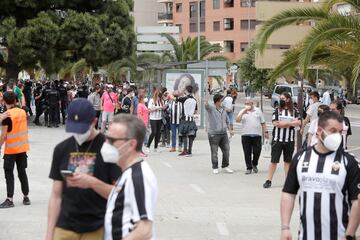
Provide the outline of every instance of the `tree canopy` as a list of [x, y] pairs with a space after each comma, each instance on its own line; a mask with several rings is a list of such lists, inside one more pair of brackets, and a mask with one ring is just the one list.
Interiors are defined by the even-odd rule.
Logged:
[[94, 69], [119, 59], [132, 55], [134, 48], [135, 36], [133, 28], [133, 19], [129, 12], [133, 9], [133, 0], [113, 0], [109, 1], [97, 0], [2, 0], [0, 4], [0, 46], [6, 49], [0, 52], [0, 68], [6, 69], [7, 78], [16, 78], [20, 70], [35, 66], [39, 64], [48, 74], [57, 73], [66, 62], [77, 62], [84, 59], [88, 65]]
[[246, 54], [246, 56], [242, 59], [238, 61], [239, 68], [240, 72], [240, 76], [243, 80], [247, 80], [251, 83], [251, 87], [255, 89], [255, 90], [259, 90], [260, 88], [265, 86], [268, 84], [269, 74], [270, 70], [264, 69], [257, 69], [255, 66], [255, 58], [256, 46], [257, 45], [253, 44], [247, 49]]
[[335, 0], [327, 0], [323, 2], [321, 7], [296, 8], [283, 11], [270, 19], [263, 24], [257, 37], [260, 52], [264, 51], [267, 42], [272, 33], [283, 27], [297, 23], [307, 22], [311, 21], [315, 23], [314, 26], [301, 42], [286, 52], [282, 61], [272, 72], [271, 78], [275, 78], [290, 69], [294, 70], [298, 69], [302, 72], [305, 78], [309, 77], [310, 69], [321, 68], [330, 70], [334, 73], [339, 74], [353, 85], [350, 85], [355, 88], [360, 75], [360, 20], [356, 14], [352, 14], [360, 11], [360, 3], [356, 0], [346, 0], [345, 2], [351, 5], [353, 12], [349, 15], [336, 10], [336, 4], [345, 1]]

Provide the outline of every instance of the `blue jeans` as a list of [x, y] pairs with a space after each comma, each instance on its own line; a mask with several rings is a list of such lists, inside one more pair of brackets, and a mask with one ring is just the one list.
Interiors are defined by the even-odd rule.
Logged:
[[[172, 148], [175, 148], [176, 146], [177, 133], [178, 132], [179, 124], [171, 124], [171, 136], [172, 140], [171, 145], [172, 143]], [[179, 139], [179, 147], [183, 146], [182, 145], [182, 144]]]
[[227, 119], [229, 124], [231, 128], [233, 127], [234, 119], [234, 112], [228, 112], [227, 115]]

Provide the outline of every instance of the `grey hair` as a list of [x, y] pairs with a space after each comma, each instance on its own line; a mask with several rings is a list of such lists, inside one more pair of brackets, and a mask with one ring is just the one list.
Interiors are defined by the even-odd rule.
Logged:
[[132, 139], [136, 139], [137, 141], [136, 152], [141, 152], [142, 151], [142, 147], [144, 140], [146, 132], [146, 128], [145, 125], [140, 119], [133, 115], [127, 114], [116, 114], [113, 119], [113, 123], [121, 124], [125, 126], [126, 126], [126, 137]]

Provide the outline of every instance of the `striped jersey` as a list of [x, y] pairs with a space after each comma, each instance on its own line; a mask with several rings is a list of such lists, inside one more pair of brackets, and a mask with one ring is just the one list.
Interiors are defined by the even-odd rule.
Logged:
[[124, 171], [112, 190], [108, 199], [105, 217], [105, 240], [116, 240], [126, 238], [136, 227], [136, 223], [141, 220], [150, 220], [153, 224], [152, 239], [155, 239], [154, 224], [155, 208], [157, 197], [157, 181], [153, 172], [148, 164], [142, 160], [136, 163]]
[[179, 102], [177, 98], [170, 102], [170, 110], [171, 124], [180, 124], [181, 115], [183, 106], [181, 102]]
[[182, 103], [182, 114], [181, 118], [185, 120], [186, 121], [194, 121], [194, 115], [198, 108], [196, 99], [191, 95], [187, 95], [189, 96], [181, 97], [177, 100]]
[[[280, 142], [294, 142], [295, 140], [295, 127], [283, 128], [274, 127], [272, 133], [272, 141], [275, 142], [275, 141]], [[300, 115], [297, 109], [295, 107], [292, 112], [292, 114], [288, 109], [284, 109], [280, 110], [280, 108], [276, 108], [272, 115], [272, 121], [285, 121], [300, 120]]]
[[357, 196], [360, 192], [360, 164], [353, 155], [341, 149], [335, 152], [331, 152], [324, 154], [317, 152], [316, 147], [312, 147], [295, 155], [293, 160], [282, 192], [293, 194], [299, 194], [300, 225], [299, 236], [300, 240], [314, 239], [321, 240], [340, 240], [344, 235], [348, 224], [351, 201], [357, 199]]
[[[150, 120], [161, 120], [162, 118], [163, 110], [159, 109], [160, 110], [155, 110], [157, 111], [150, 112], [149, 116]], [[151, 109], [163, 107], [161, 100], [159, 100], [156, 102], [155, 103], [152, 97], [149, 101], [148, 106], [149, 111]]]

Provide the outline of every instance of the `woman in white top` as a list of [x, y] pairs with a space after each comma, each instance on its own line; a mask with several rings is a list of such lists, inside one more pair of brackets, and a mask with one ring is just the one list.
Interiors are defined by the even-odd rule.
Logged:
[[148, 105], [148, 109], [150, 114], [149, 116], [151, 129], [151, 133], [148, 140], [147, 147], [147, 152], [150, 152], [150, 146], [154, 138], [155, 138], [154, 150], [156, 153], [161, 134], [162, 118], [162, 113], [164, 106], [163, 102], [160, 96], [160, 90], [156, 89], [154, 92], [153, 96], [149, 101]]

